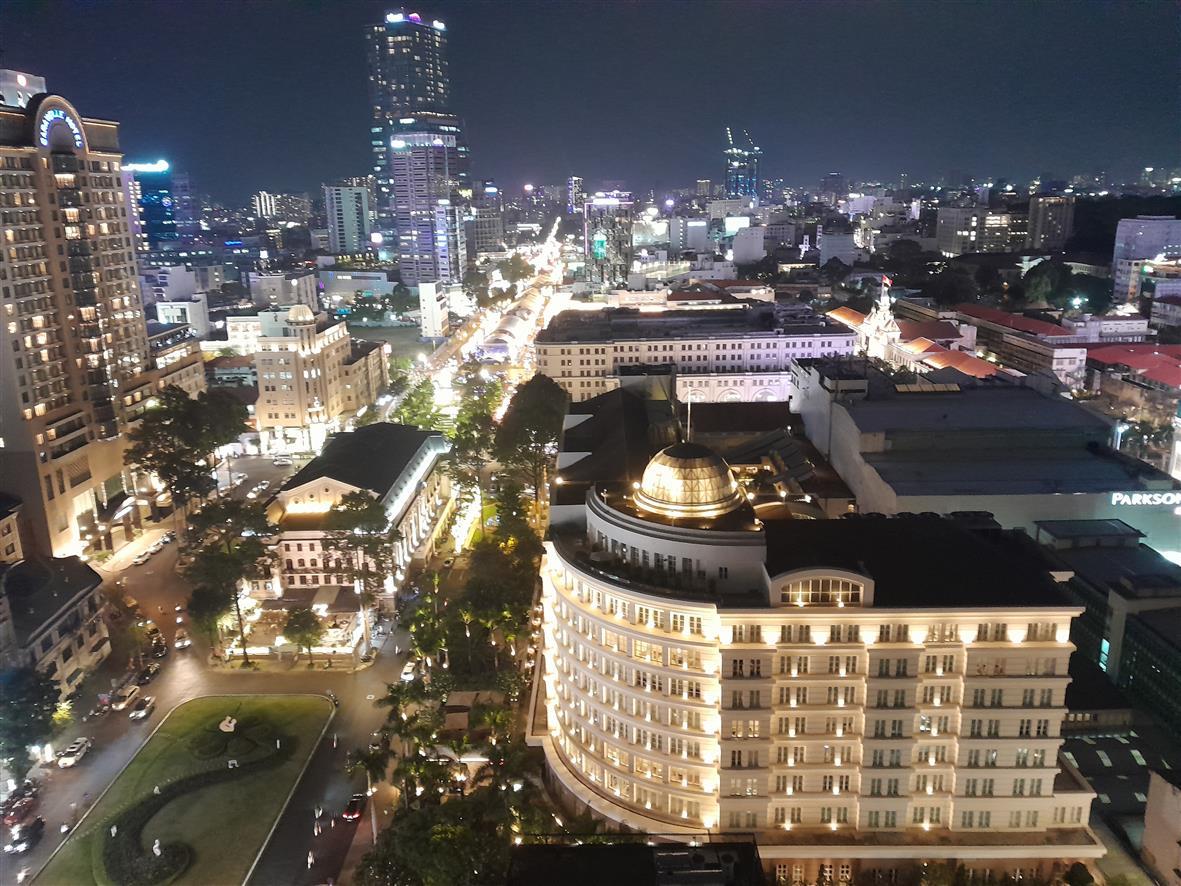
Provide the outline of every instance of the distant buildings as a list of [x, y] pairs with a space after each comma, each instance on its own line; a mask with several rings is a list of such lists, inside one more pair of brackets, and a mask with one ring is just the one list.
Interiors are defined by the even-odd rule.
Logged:
[[1045, 251], [1058, 251], [1062, 250], [1073, 231], [1075, 200], [1073, 195], [1060, 196], [1046, 195], [1031, 196], [1029, 205], [1027, 247], [1034, 250]]
[[289, 194], [260, 191], [252, 196], [252, 211], [257, 218], [269, 221], [289, 222], [296, 224], [306, 224], [311, 215], [310, 200], [306, 194]]
[[[0, 204], [5, 205], [4, 231], [19, 244], [0, 251], [0, 290], [10, 315], [0, 330], [0, 425], [4, 427], [0, 466], [6, 490], [22, 499], [31, 552], [61, 557], [116, 547], [132, 534], [141, 519], [135, 477], [122, 461], [127, 434], [159, 389], [174, 382], [199, 390], [204, 383], [199, 354], [182, 342], [157, 343], [149, 338], [139, 289], [128, 213], [124, 210], [126, 182], [116, 123], [81, 118], [68, 100], [48, 94], [24, 107], [0, 107]], [[199, 378], [188, 379], [194, 367]]]
[[626, 285], [633, 258], [633, 238], [634, 204], [630, 193], [619, 191], [597, 193], [584, 204], [584, 247], [588, 281], [593, 285], [620, 286]]
[[504, 249], [505, 234], [504, 227], [504, 209], [502, 195], [498, 186], [491, 179], [477, 184], [473, 191], [470, 214], [467, 223], [467, 252], [469, 259], [480, 253], [498, 252]]
[[125, 180], [136, 214], [133, 225], [137, 232], [137, 247], [138, 251], [156, 250], [179, 239], [176, 217], [177, 208], [170, 165], [165, 159], [149, 163], [129, 163], [122, 166], [127, 174]]
[[735, 143], [731, 130], [726, 128], [727, 146], [725, 150], [725, 190], [727, 198], [746, 197], [758, 198], [759, 194], [759, 162], [761, 155], [761, 148], [755, 145], [748, 134], [744, 132], [745, 144]]
[[368, 182], [362, 179], [323, 187], [328, 233], [329, 251], [335, 254], [355, 254], [364, 252], [370, 248], [371, 221], [370, 190]]
[[582, 214], [585, 202], [585, 190], [583, 178], [578, 176], [570, 176], [567, 183], [567, 215]]
[[1007, 252], [1010, 248], [1010, 231], [1011, 217], [1009, 213], [990, 210], [985, 206], [965, 207], [938, 207], [936, 223], [937, 250], [947, 258], [969, 253], [990, 252]]
[[1114, 279], [1114, 296], [1117, 302], [1134, 300], [1140, 293], [1140, 276], [1146, 264], [1150, 265], [1154, 259], [1181, 259], [1181, 220], [1170, 216], [1140, 216], [1134, 219], [1121, 219], [1117, 226], [1112, 263], [1112, 275]]
[[319, 310], [319, 304], [316, 273], [310, 270], [285, 272], [253, 272], [248, 275], [248, 282], [251, 298], [255, 305], [264, 308], [288, 307], [299, 304], [306, 306], [314, 312]]
[[347, 419], [375, 402], [380, 392], [389, 383], [388, 346], [351, 340], [344, 322], [330, 322], [324, 314], [314, 314], [306, 304], [298, 303], [286, 311], [260, 312], [255, 358], [259, 389], [255, 412], [261, 447], [265, 453], [317, 452], [328, 435], [344, 428]]

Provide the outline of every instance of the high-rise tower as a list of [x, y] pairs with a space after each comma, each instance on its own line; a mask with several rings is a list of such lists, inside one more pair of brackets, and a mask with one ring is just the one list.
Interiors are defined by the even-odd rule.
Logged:
[[441, 20], [424, 21], [419, 14], [399, 11], [388, 13], [382, 23], [368, 28], [370, 93], [373, 116], [370, 139], [374, 157], [377, 227], [386, 243], [397, 242], [399, 263], [404, 282], [412, 286], [422, 282], [457, 279], [464, 261], [462, 213], [446, 210], [456, 204], [457, 193], [468, 181], [468, 152], [459, 118], [451, 113], [446, 28]]
[[728, 127], [726, 131], [728, 146], [724, 152], [726, 157], [726, 196], [730, 198], [745, 197], [759, 197], [759, 174], [758, 167], [762, 149], [754, 144], [748, 133], [743, 132], [746, 141], [746, 145], [736, 144], [731, 131]]

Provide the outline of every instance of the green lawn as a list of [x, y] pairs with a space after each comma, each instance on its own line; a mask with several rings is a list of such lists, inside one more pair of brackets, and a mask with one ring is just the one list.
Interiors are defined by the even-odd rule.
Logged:
[[[242, 696], [210, 696], [186, 702], [171, 713], [35, 882], [49, 886], [106, 886], [119, 883], [109, 875], [103, 858], [111, 824], [142, 802], [152, 802], [156, 784], [164, 791], [183, 778], [226, 779], [184, 790], [146, 820], [139, 845], [148, 864], [156, 861], [150, 850], [156, 838], [183, 857], [187, 846], [189, 860], [180, 876], [168, 882], [208, 885], [242, 883], [307, 758], [314, 749], [333, 707], [327, 699], [310, 696]], [[229, 714], [239, 721], [233, 734], [221, 733], [217, 724]], [[243, 770], [229, 770], [229, 759], [237, 759]], [[287, 753], [276, 752], [275, 739], [279, 740]]]

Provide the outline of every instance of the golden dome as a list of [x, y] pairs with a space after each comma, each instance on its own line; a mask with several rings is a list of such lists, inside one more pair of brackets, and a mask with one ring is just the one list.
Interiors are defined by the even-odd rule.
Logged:
[[314, 324], [316, 321], [315, 316], [311, 309], [306, 305], [302, 304], [295, 304], [289, 310], [285, 321], [289, 324]]
[[655, 455], [645, 469], [640, 486], [634, 497], [636, 507], [670, 518], [684, 517], [707, 518], [728, 513], [743, 504], [744, 500], [741, 490], [728, 464], [709, 448], [695, 443], [682, 442], [669, 446]]

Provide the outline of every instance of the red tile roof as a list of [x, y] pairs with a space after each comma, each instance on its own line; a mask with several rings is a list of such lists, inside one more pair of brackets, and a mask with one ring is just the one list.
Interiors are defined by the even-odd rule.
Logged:
[[1072, 332], [1054, 323], [1028, 318], [1021, 315], [979, 305], [965, 303], [955, 306], [958, 312], [967, 316], [987, 321], [1036, 336], [1070, 336]]
[[927, 365], [936, 369], [951, 368], [976, 378], [986, 378], [998, 373], [998, 368], [990, 362], [965, 351], [946, 351], [926, 356], [923, 361]]
[[844, 306], [827, 312], [826, 316], [851, 328], [855, 329], [859, 328], [866, 319], [867, 315], [848, 307]]
[[1107, 366], [1124, 365], [1142, 377], [1167, 387], [1181, 389], [1181, 345], [1162, 345], [1153, 343], [1109, 345], [1088, 350], [1088, 359]]
[[898, 319], [896, 321], [903, 341], [924, 338], [934, 341], [949, 341], [958, 340], [964, 336], [954, 324], [948, 321], [938, 320], [921, 321]]

